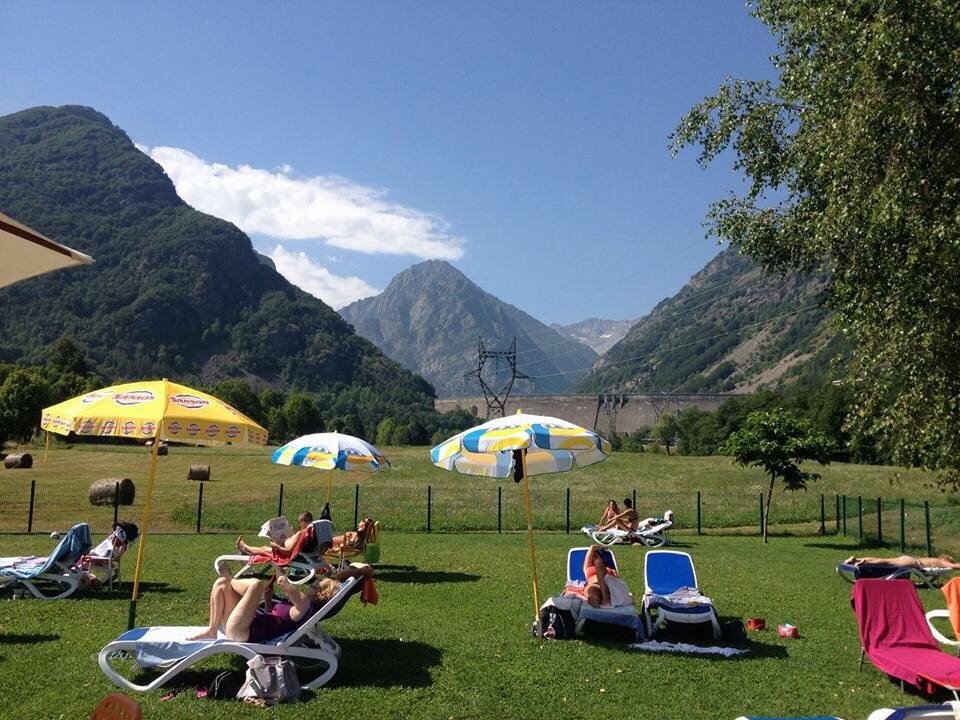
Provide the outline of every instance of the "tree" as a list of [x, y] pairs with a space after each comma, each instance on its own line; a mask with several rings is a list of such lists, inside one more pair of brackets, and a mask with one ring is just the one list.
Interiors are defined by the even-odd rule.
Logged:
[[219, 382], [211, 389], [211, 394], [229, 404], [237, 410], [259, 423], [263, 423], [266, 416], [260, 399], [251, 386], [246, 381], [235, 379], [227, 379]]
[[669, 456], [671, 447], [676, 441], [679, 429], [679, 424], [676, 415], [668, 412], [663, 413], [654, 427], [653, 432], [654, 437], [658, 443], [664, 447], [667, 454]]
[[707, 232], [747, 253], [772, 271], [830, 271], [829, 302], [838, 325], [855, 345], [848, 371], [854, 406], [846, 421], [856, 438], [874, 438], [900, 463], [960, 473], [960, 307], [960, 54], [960, 6], [953, 0], [911, 0], [853, 3], [843, 0], [753, 0], [753, 13], [776, 36], [780, 51], [771, 59], [779, 82], [726, 79], [717, 94], [692, 107], [671, 136], [674, 152], [688, 145], [700, 146], [699, 163], [705, 165], [732, 149], [735, 169], [747, 175], [746, 191], [714, 202], [707, 213]]
[[50, 387], [37, 369], [18, 368], [9, 373], [0, 387], [0, 439], [12, 438], [18, 441], [28, 441], [40, 422], [42, 410], [50, 401]]
[[806, 488], [807, 481], [819, 479], [819, 474], [802, 471], [799, 466], [804, 460], [813, 460], [822, 464], [829, 464], [831, 445], [823, 433], [813, 431], [809, 421], [799, 419], [782, 409], [750, 413], [744, 427], [732, 434], [720, 448], [721, 454], [732, 455], [736, 463], [745, 466], [762, 467], [771, 478], [762, 520], [762, 532], [763, 542], [767, 543], [769, 514], [773, 491], [777, 478], [782, 479], [786, 490], [794, 491]]

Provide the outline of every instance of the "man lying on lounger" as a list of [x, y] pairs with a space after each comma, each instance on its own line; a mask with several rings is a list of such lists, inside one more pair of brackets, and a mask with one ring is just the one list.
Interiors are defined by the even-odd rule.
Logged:
[[917, 557], [906, 555], [895, 557], [865, 557], [851, 556], [844, 561], [845, 564], [857, 566], [864, 565], [875, 565], [912, 568], [923, 570], [945, 568], [956, 570], [960, 570], [960, 563], [956, 562], [951, 555], [944, 554], [937, 557]]

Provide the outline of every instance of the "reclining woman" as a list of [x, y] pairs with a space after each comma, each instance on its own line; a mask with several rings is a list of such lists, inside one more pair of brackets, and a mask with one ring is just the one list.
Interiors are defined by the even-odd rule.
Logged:
[[227, 570], [215, 581], [210, 592], [208, 625], [203, 632], [190, 636], [186, 640], [216, 639], [220, 626], [228, 639], [240, 642], [261, 643], [295, 630], [321, 606], [332, 597], [346, 578], [373, 575], [373, 567], [366, 565], [354, 565], [337, 572], [333, 577], [320, 580], [303, 590], [293, 584], [283, 573], [276, 569], [276, 585], [288, 599], [274, 604], [269, 613], [257, 613], [260, 602], [269, 599], [271, 583], [252, 578], [234, 578]]
[[894, 557], [865, 557], [851, 556], [844, 561], [845, 564], [854, 565], [883, 565], [897, 567], [915, 568], [919, 570], [944, 568], [960, 570], [960, 563], [956, 562], [952, 556], [945, 554], [936, 557], [917, 557], [906, 555]]
[[331, 552], [337, 552], [343, 549], [349, 549], [358, 550], [362, 548], [370, 535], [375, 531], [375, 522], [372, 518], [366, 517], [358, 523], [356, 531], [348, 531], [341, 535], [334, 536], [332, 540]]
[[617, 575], [614, 569], [606, 565], [602, 552], [604, 546], [595, 543], [589, 547], [584, 559], [583, 569], [586, 582], [584, 591], [587, 603], [592, 607], [610, 606], [619, 607], [634, 604], [634, 600], [626, 585]]
[[[264, 555], [275, 554], [281, 557], [288, 557], [299, 541], [302, 534], [306, 532], [313, 522], [313, 515], [308, 511], [303, 511], [298, 516], [299, 530], [288, 537], [281, 544], [271, 540], [270, 545], [252, 546], [245, 542], [242, 537], [238, 537], [235, 544], [238, 551], [248, 555]], [[300, 552], [308, 555], [316, 553], [318, 542], [316, 536], [308, 539], [301, 547]]]

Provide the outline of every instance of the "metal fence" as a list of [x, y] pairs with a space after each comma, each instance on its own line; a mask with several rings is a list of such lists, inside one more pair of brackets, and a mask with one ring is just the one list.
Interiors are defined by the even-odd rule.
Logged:
[[[330, 501], [336, 528], [355, 527], [360, 516], [377, 518], [386, 530], [422, 532], [455, 532], [466, 531], [513, 532], [527, 527], [520, 494], [511, 483], [476, 487], [467, 492], [460, 486], [393, 487], [383, 484], [337, 486]], [[857, 538], [860, 544], [922, 549], [933, 555], [933, 527], [952, 509], [922, 501], [802, 493], [779, 496], [771, 514], [771, 532], [801, 535], [840, 535]], [[150, 530], [162, 533], [250, 533], [271, 517], [309, 509], [317, 516], [327, 499], [324, 487], [276, 484], [246, 491], [240, 499], [229, 485], [209, 481], [159, 485], [153, 490]], [[141, 521], [145, 493], [139, 494], [131, 505], [92, 505], [74, 482], [19, 480], [0, 484], [0, 533], [44, 533], [63, 530], [79, 521], [88, 522], [95, 533], [106, 533], [117, 520]], [[677, 517], [675, 530], [693, 534], [759, 534], [765, 495], [678, 491], [642, 497], [641, 508], [655, 508], [657, 516], [670, 507]], [[595, 523], [599, 514], [597, 498], [564, 486], [539, 484], [532, 491], [536, 527], [540, 530], [578, 533], [581, 526]], [[637, 507], [637, 490], [629, 491]]]

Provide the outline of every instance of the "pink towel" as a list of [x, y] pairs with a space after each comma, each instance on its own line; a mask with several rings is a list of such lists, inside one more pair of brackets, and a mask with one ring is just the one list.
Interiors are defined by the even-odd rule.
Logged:
[[862, 579], [854, 584], [851, 598], [858, 624], [862, 645], [867, 655], [879, 670], [924, 690], [930, 682], [951, 689], [960, 688], [960, 659], [942, 652], [927, 625], [923, 609], [915, 588], [909, 580]]

